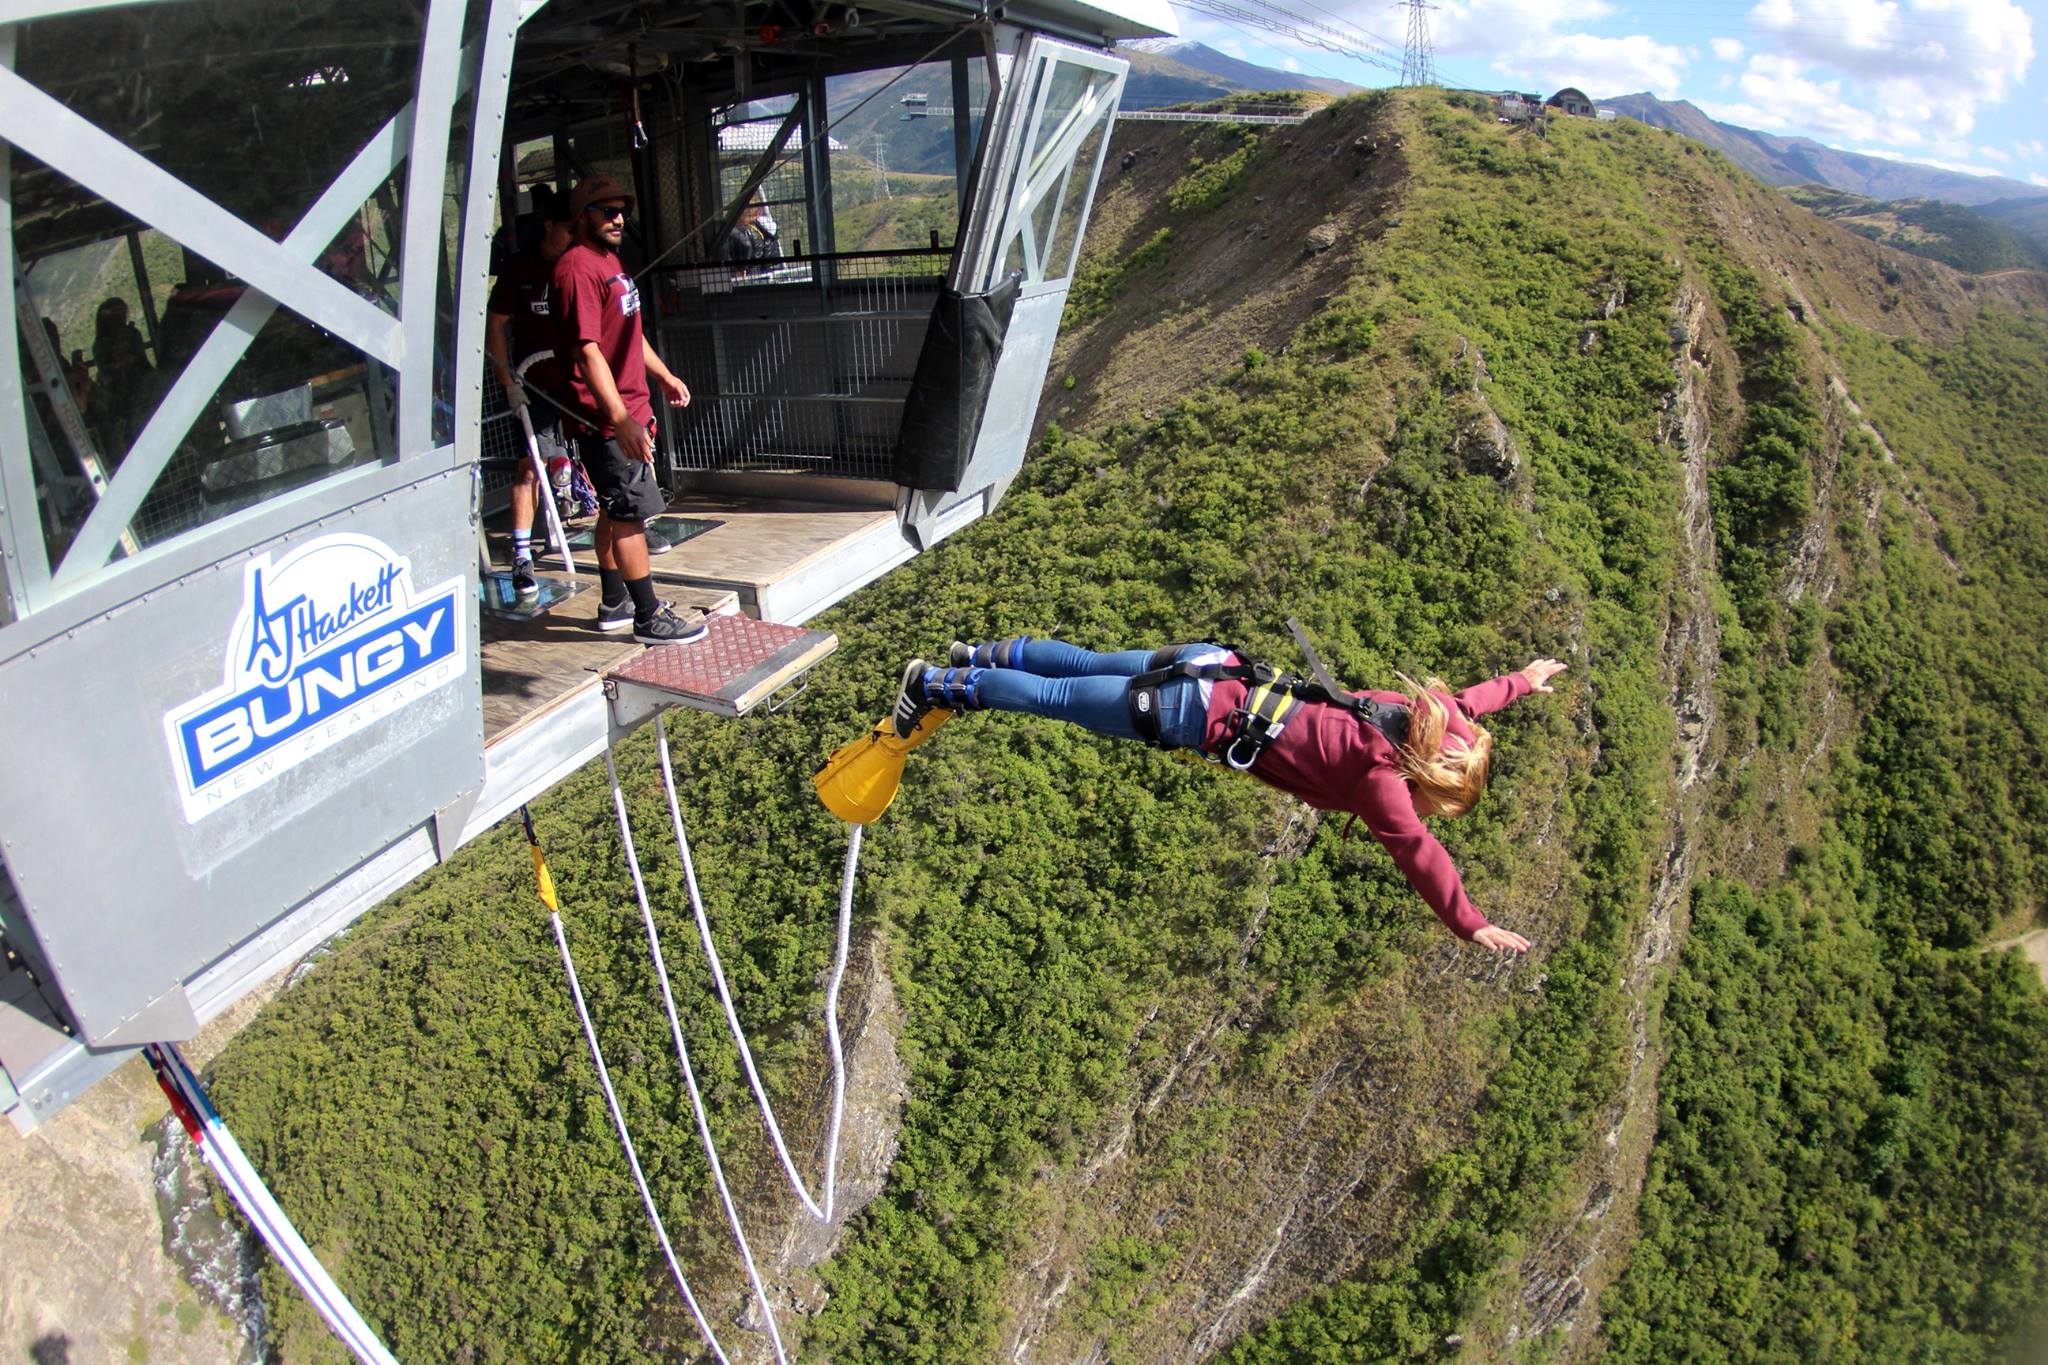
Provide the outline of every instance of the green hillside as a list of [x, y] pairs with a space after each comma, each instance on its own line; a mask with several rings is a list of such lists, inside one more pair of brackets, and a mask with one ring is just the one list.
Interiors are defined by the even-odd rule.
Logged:
[[1784, 192], [1795, 202], [1868, 238], [1970, 272], [1982, 273], [2008, 269], [2048, 269], [2048, 244], [1979, 210], [1930, 199], [1880, 201], [1819, 185], [1794, 186]]
[[[2022, 1349], [2048, 1300], [2048, 993], [2015, 954], [1979, 950], [2038, 922], [2048, 857], [2048, 298], [2030, 276], [1973, 282], [1817, 221], [1709, 152], [1633, 122], [1553, 121], [1547, 141], [1499, 126], [1481, 102], [1412, 91], [1342, 100], [1301, 126], [1243, 135], [1142, 124], [1118, 133], [1049, 389], [1045, 438], [998, 512], [834, 610], [842, 648], [795, 711], [736, 723], [684, 714], [670, 723], [699, 872], [751, 1032], [805, 1162], [822, 1120], [818, 1006], [844, 838], [804, 779], [886, 708], [901, 659], [960, 638], [1049, 633], [1098, 647], [1215, 637], [1291, 661], [1284, 619], [1300, 616], [1335, 673], [1362, 686], [1407, 669], [1475, 681], [1547, 653], [1571, 663], [1556, 693], [1501, 713], [1488, 799], [1439, 830], [1484, 912], [1537, 944], [1514, 964], [1449, 939], [1368, 837], [1213, 768], [1019, 716], [959, 716], [913, 757], [900, 800], [868, 836], [848, 1010], [872, 1056], [861, 1150], [889, 1152], [886, 1181], [815, 1266], [785, 1251], [797, 1222], [704, 981], [647, 735], [626, 747], [621, 768], [719, 1143], [802, 1358], [833, 1361], [1498, 1359], [1503, 1357], [1997, 1359]], [[676, 1360], [696, 1347], [616, 1147], [514, 829], [502, 829], [375, 911], [233, 1044], [211, 1076], [225, 1115], [335, 1275], [405, 1361]], [[683, 1261], [729, 1341], [746, 1300], [668, 1044], [599, 765], [534, 808], [624, 1104]], [[273, 1332], [286, 1360], [340, 1359], [305, 1303], [272, 1276]]]

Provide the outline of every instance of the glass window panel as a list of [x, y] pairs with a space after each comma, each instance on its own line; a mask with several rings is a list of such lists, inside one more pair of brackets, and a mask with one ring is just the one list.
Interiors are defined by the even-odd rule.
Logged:
[[1051, 186], [1030, 212], [1031, 234], [1031, 245], [1038, 255], [1037, 268], [1029, 277], [1029, 282], [1035, 283], [1046, 279], [1049, 262], [1046, 252], [1053, 232], [1054, 220], [1058, 207], [1056, 186]]
[[[50, 96], [272, 238], [283, 237], [376, 128], [396, 114], [412, 96], [424, 23], [413, 0], [312, 0], [286, 8], [253, 0], [191, 0], [187, 3], [113, 7], [38, 19], [19, 25], [17, 71]], [[32, 196], [15, 202], [18, 241], [26, 258], [48, 256], [68, 246], [110, 238], [107, 206], [76, 212], [76, 205]]]
[[[1022, 249], [1023, 221], [1013, 221], [1002, 273], [1018, 267], [1027, 269], [1027, 284], [1063, 278], [1071, 273], [1080, 207], [1101, 155], [1110, 108], [1106, 95], [1115, 78], [1111, 73], [1053, 59], [1038, 89], [1044, 112], [1032, 142], [1032, 157], [1017, 171], [1023, 187], [1024, 219], [1031, 224], [1033, 246], [1040, 256], [1033, 272]], [[1074, 136], [1084, 119], [1090, 123], [1087, 133], [1076, 142]]]
[[1050, 64], [1050, 74], [1045, 83], [1041, 99], [1043, 111], [1028, 159], [1035, 173], [1040, 159], [1066, 126], [1095, 81], [1101, 74], [1091, 68], [1072, 63], [1055, 62]]
[[[803, 129], [799, 120], [732, 232], [721, 241], [707, 243], [704, 259], [744, 266], [743, 280], [771, 278], [772, 269], [763, 263], [803, 254], [809, 230], [809, 190], [803, 155]], [[798, 100], [790, 95], [738, 104], [714, 111], [712, 122], [718, 150], [719, 222], [732, 211], [762, 157], [770, 149]], [[770, 234], [761, 225], [771, 219], [775, 230]]]
[[[140, 234], [145, 280], [137, 278], [128, 238], [132, 223], [71, 179], [16, 152], [11, 183], [19, 203], [25, 186], [44, 211], [15, 232], [28, 303], [58, 334], [63, 396], [54, 400], [38, 371], [38, 346], [23, 345], [23, 382], [33, 390], [30, 442], [52, 561], [60, 564], [99, 498], [93, 483], [117, 477], [162, 404], [218, 324], [247, 291], [234, 275], [154, 229]], [[189, 430], [171, 434], [172, 452], [128, 528], [116, 557], [395, 453], [392, 419], [395, 375], [286, 308], [277, 308], [221, 384], [206, 395]], [[396, 298], [398, 208], [403, 166], [338, 231], [316, 264], [367, 297]], [[52, 241], [52, 216], [71, 221], [70, 238], [94, 222], [102, 236], [36, 256], [33, 245]], [[136, 305], [145, 286], [158, 313], [155, 345], [147, 340]]]
[[[481, 376], [457, 375], [456, 352], [459, 283], [467, 272], [483, 275], [489, 268], [490, 236], [484, 235], [475, 245], [479, 259], [464, 262], [462, 228], [466, 210], [471, 142], [468, 129], [474, 117], [474, 90], [460, 98], [453, 113], [439, 208], [438, 277], [435, 299], [435, 361], [432, 370], [434, 393], [431, 442], [436, 449], [453, 441], [455, 386], [462, 382], [476, 382]], [[495, 186], [484, 186], [495, 204]], [[471, 5], [472, 18], [482, 6]]]
[[835, 247], [841, 253], [907, 249], [950, 250], [958, 233], [960, 168], [955, 141], [956, 119], [967, 119], [971, 128], [984, 111], [972, 101], [986, 99], [986, 78], [971, 83], [967, 110], [954, 109], [954, 63], [946, 60], [831, 77], [826, 84], [831, 131], [832, 198]]
[[1088, 188], [1097, 176], [1109, 119], [1110, 110], [1106, 107], [1083, 142], [1067, 176], [1057, 216], [1057, 225], [1050, 244], [1045, 250], [1045, 273], [1047, 279], [1060, 279], [1071, 275], [1079, 239], [1080, 217]]

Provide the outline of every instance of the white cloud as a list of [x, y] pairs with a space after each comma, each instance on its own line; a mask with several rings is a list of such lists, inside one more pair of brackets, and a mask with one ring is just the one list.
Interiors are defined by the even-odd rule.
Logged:
[[1857, 83], [1857, 102], [1869, 113], [1919, 130], [1935, 141], [1960, 139], [1972, 131], [1980, 105], [2001, 103], [2022, 81], [2034, 55], [2032, 20], [2015, 0], [1762, 0], [1751, 12], [1752, 22], [1782, 56], [1805, 67], [1817, 66]]
[[1981, 146], [1976, 149], [1977, 155], [2003, 165], [2010, 165], [2014, 159], [2012, 155], [2000, 149], [1988, 146]]
[[1793, 58], [1760, 53], [1752, 55], [1736, 86], [1742, 102], [1705, 108], [1716, 119], [1769, 131], [1807, 135], [1823, 140], [1901, 142], [1901, 131], [1845, 98], [1841, 79], [1816, 80], [1809, 66]]
[[[1647, 89], [1667, 98], [1675, 96], [1690, 60], [1683, 48], [1640, 34], [1609, 36], [1576, 31], [1589, 23], [1613, 17], [1617, 9], [1606, 0], [1445, 0], [1431, 28], [1437, 58], [1485, 59], [1515, 86], [1547, 94], [1569, 84], [1599, 98]], [[1387, 22], [1376, 12], [1364, 11], [1354, 20], [1370, 30], [1384, 32]]]
[[1740, 60], [1745, 50], [1744, 44], [1738, 39], [1721, 37], [1710, 40], [1710, 45], [1715, 56], [1721, 61], [1732, 63]]
[[2020, 156], [2027, 159], [2038, 159], [2048, 155], [2048, 147], [2039, 139], [2021, 141], [2015, 144], [2013, 150]]
[[2028, 176], [2029, 183], [2042, 187], [2048, 188], [2048, 175], [2044, 175], [2040, 173], [2030, 173]]

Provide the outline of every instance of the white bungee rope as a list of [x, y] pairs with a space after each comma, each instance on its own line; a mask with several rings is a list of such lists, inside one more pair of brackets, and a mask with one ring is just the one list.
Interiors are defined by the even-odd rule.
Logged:
[[683, 1272], [643, 1172], [616, 1094], [578, 980], [559, 911], [552, 913], [550, 922], [563, 962], [571, 993], [626, 1159], [665, 1258], [683, 1298], [713, 1354], [724, 1365], [730, 1363]]
[[[681, 815], [664, 721], [657, 713], [658, 749], [664, 787], [693, 913], [719, 998], [769, 1135], [790, 1186], [811, 1218], [830, 1223], [835, 1205], [836, 1173], [845, 1105], [845, 1058], [838, 1018], [839, 996], [850, 953], [853, 892], [864, 825], [852, 824], [839, 899], [835, 958], [824, 1002], [827, 1041], [832, 1070], [832, 1105], [827, 1131], [822, 1201], [814, 1198], [799, 1175], [762, 1082], [713, 941]], [[711, 1132], [706, 1104], [688, 1053], [657, 927], [653, 919], [612, 747], [608, 739], [605, 756], [613, 807], [672, 1037], [705, 1154], [756, 1304], [766, 1325], [777, 1365], [786, 1365], [787, 1357], [774, 1310], [749, 1244]], [[679, 1264], [640, 1164], [607, 1070], [593, 1024], [580, 989], [559, 911], [551, 905], [551, 921], [572, 995], [628, 1164], [679, 1290], [710, 1347], [721, 1363], [727, 1359]]]
[[663, 719], [657, 714], [657, 742], [665, 794], [699, 936], [723, 1010], [768, 1133], [789, 1184], [807, 1212], [818, 1222], [829, 1223], [834, 1216], [837, 1156], [844, 1112], [845, 1084], [843, 1046], [838, 1021], [838, 999], [849, 956], [852, 899], [855, 872], [865, 826], [852, 824], [842, 881], [834, 965], [825, 996], [824, 1013], [832, 1073], [832, 1100], [824, 1165], [822, 1202], [814, 1198], [799, 1175], [760, 1077], [715, 946], [701, 896], [680, 811]]
[[786, 1359], [775, 1317], [749, 1246], [710, 1129], [707, 1112], [684, 1039], [657, 928], [653, 918], [633, 840], [623, 792], [619, 782], [612, 748], [608, 741], [605, 755], [614, 808], [619, 824], [625, 856], [649, 944], [651, 956], [675, 1047], [708, 1163], [753, 1292], [765, 1320], [778, 1364]]

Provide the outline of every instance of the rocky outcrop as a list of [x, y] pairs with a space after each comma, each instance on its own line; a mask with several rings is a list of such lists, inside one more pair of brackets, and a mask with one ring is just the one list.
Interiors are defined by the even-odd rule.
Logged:
[[1518, 1268], [1517, 1292], [1508, 1306], [1508, 1346], [1545, 1336], [1563, 1336], [1567, 1352], [1596, 1349], [1599, 1293], [1615, 1276], [1634, 1236], [1634, 1212], [1643, 1184], [1656, 1121], [1658, 1059], [1652, 1047], [1658, 984], [1685, 936], [1687, 902], [1697, 856], [1695, 829], [1704, 805], [1704, 780], [1714, 773], [1717, 712], [1714, 690], [1721, 641], [1710, 586], [1716, 556], [1707, 479], [1710, 439], [1706, 300], [1689, 286], [1676, 299], [1671, 330], [1674, 386], [1657, 437], [1677, 453], [1683, 475], [1679, 576], [1663, 646], [1664, 666], [1678, 723], [1670, 817], [1644, 923], [1627, 971], [1629, 1049], [1627, 1079], [1606, 1117], [1603, 1135], [1582, 1162], [1576, 1182], [1585, 1192], [1564, 1222], [1551, 1226]]
[[1511, 434], [1485, 397], [1469, 393], [1454, 400], [1454, 422], [1453, 451], [1466, 471], [1505, 482], [1511, 480], [1521, 468], [1521, 454]]
[[[803, 1320], [823, 1308], [828, 1296], [814, 1268], [834, 1252], [849, 1223], [883, 1191], [896, 1154], [909, 1075], [896, 1049], [902, 1019], [875, 941], [870, 941], [846, 986], [850, 1000], [842, 1021], [847, 1083], [832, 1221], [814, 1220], [791, 1193], [779, 1164], [766, 1162], [752, 1190], [735, 1192], [749, 1228], [771, 1209], [780, 1232], [750, 1238], [782, 1339], [794, 1356], [803, 1335]], [[765, 1362], [774, 1358], [758, 1305], [737, 1275], [724, 1288], [720, 1301], [728, 1320], [748, 1330], [720, 1338], [736, 1362]], [[829, 1074], [819, 1074], [803, 1126], [818, 1136], [808, 1152], [791, 1140], [792, 1152], [813, 1196], [821, 1198], [830, 1105]], [[794, 1114], [782, 1115], [778, 1115], [794, 1128]]]
[[1491, 379], [1482, 350], [1461, 334], [1452, 357], [1454, 379], [1446, 381], [1448, 386], [1456, 384], [1448, 399], [1452, 417], [1452, 452], [1467, 471], [1505, 482], [1512, 480], [1521, 468], [1521, 455], [1512, 435], [1485, 395], [1483, 385]]

